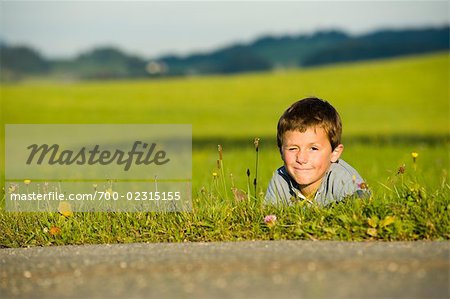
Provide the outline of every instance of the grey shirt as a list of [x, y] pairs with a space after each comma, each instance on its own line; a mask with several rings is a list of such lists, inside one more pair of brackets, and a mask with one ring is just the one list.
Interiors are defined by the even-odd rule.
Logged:
[[[325, 174], [321, 183], [315, 195], [314, 201], [322, 205], [327, 205], [333, 202], [337, 202], [351, 196], [356, 196], [362, 198], [369, 197], [370, 193], [364, 181], [357, 171], [342, 159], [336, 162], [331, 164], [329, 169]], [[269, 184], [265, 197], [265, 202], [267, 203], [292, 205], [295, 201], [306, 199], [299, 190], [298, 184], [291, 177], [287, 172], [285, 166], [281, 166], [274, 174]]]

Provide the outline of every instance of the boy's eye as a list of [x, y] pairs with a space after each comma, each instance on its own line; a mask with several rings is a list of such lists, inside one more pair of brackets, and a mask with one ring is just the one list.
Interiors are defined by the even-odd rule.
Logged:
[[311, 150], [315, 151], [319, 149], [316, 147], [311, 147]]
[[287, 150], [290, 151], [296, 151], [299, 149], [296, 147], [288, 147]]

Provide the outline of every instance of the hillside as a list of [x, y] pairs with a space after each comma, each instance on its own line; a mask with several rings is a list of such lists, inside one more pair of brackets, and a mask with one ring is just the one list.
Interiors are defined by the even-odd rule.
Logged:
[[[307, 35], [272, 37], [268, 36], [260, 38], [253, 42], [246, 45], [235, 45], [205, 54], [196, 54], [185, 57], [168, 56], [157, 59], [166, 65], [169, 74], [237, 73], [243, 71], [257, 71], [262, 69], [304, 67], [348, 61], [357, 61], [439, 51], [449, 49], [449, 26], [441, 28], [434, 28], [407, 30], [388, 30], [378, 31], [361, 36], [353, 37], [339, 31], [325, 31]], [[243, 59], [252, 56], [256, 58], [253, 62], [239, 67], [230, 65], [230, 61]], [[228, 72], [222, 71], [228, 66]]]
[[336, 31], [317, 32], [310, 35], [284, 36], [265, 36], [247, 44], [236, 44], [207, 53], [199, 53], [186, 56], [165, 56], [149, 59], [126, 53], [114, 47], [97, 47], [68, 60], [54, 60], [43, 57], [37, 50], [24, 46], [9, 46], [3, 42], [0, 47], [1, 80], [17, 80], [27, 76], [48, 76], [61, 79], [113, 79], [216, 74], [228, 74], [314, 66], [341, 62], [358, 61], [415, 54], [443, 51], [449, 49], [449, 26], [439, 28], [412, 29], [398, 30], [383, 30], [360, 36], [350, 36], [344, 32]]

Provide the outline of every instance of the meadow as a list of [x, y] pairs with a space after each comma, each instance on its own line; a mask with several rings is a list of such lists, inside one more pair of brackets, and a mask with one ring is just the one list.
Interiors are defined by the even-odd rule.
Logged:
[[[440, 240], [450, 238], [450, 191], [448, 174], [450, 162], [449, 149], [450, 133], [449, 112], [449, 56], [446, 52], [438, 54], [297, 70], [281, 70], [268, 73], [130, 81], [55, 82], [37, 79], [15, 84], [3, 84], [0, 91], [2, 116], [2, 125], [16, 123], [91, 124], [190, 123], [193, 129], [193, 211], [189, 213], [72, 213], [65, 215], [58, 213], [14, 213], [5, 211], [5, 197], [3, 193], [0, 210], [0, 245], [8, 247], [96, 243], [211, 241], [226, 241], [264, 239], [409, 240], [427, 239]], [[316, 206], [275, 207], [262, 205], [262, 197], [273, 171], [282, 164], [275, 142], [277, 119], [292, 102], [307, 96], [316, 96], [330, 101], [340, 113], [344, 124], [343, 141], [345, 148], [343, 158], [355, 167], [366, 180], [373, 193], [372, 199], [354, 200], [324, 208]], [[260, 137], [257, 192], [252, 191], [256, 162], [254, 140]], [[236, 199], [231, 187], [251, 192], [244, 200]], [[223, 167], [218, 169], [218, 144], [223, 148]], [[265, 215], [276, 215], [277, 219], [273, 224], [264, 222]], [[0, 160], [4, 166], [4, 129], [2, 129], [2, 154]], [[419, 154], [413, 161], [412, 153]]]

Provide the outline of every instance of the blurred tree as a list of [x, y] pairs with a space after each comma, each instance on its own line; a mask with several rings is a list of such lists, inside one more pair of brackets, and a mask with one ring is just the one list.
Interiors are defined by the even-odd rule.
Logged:
[[224, 53], [224, 59], [220, 63], [219, 72], [224, 73], [233, 73], [253, 71], [262, 71], [271, 69], [271, 64], [267, 60], [263, 58], [253, 51], [246, 47], [235, 47]]
[[47, 61], [35, 50], [25, 46], [15, 46], [11, 47], [2, 45], [0, 47], [0, 67], [2, 72], [5, 72], [19, 76], [29, 74], [35, 74], [44, 73], [48, 71], [50, 66], [49, 62]]
[[79, 76], [83, 78], [111, 78], [134, 77], [141, 77], [146, 76], [146, 69], [147, 61], [135, 56], [130, 56], [113, 47], [102, 47], [100, 48], [96, 48], [80, 55], [74, 60], [73, 64]]
[[449, 49], [449, 26], [439, 28], [410, 30], [400, 30], [396, 31], [390, 30], [379, 31], [359, 37], [348, 39], [334, 44], [328, 47], [314, 53], [299, 62], [300, 66], [310, 66], [340, 62], [365, 60], [399, 56], [403, 55], [425, 53], [440, 51]]

